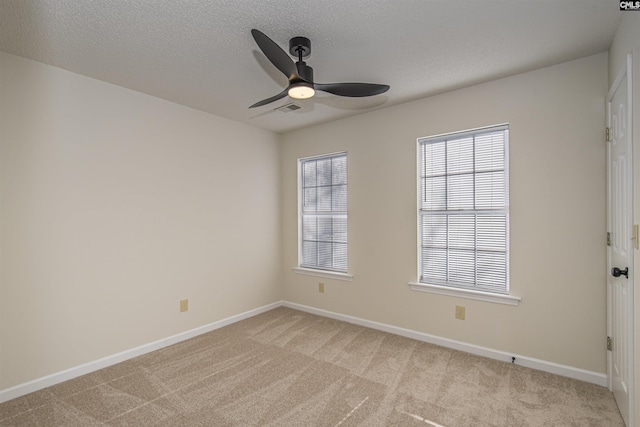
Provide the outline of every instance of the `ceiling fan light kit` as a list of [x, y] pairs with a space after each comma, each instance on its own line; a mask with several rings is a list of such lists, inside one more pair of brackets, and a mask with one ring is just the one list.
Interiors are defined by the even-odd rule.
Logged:
[[312, 85], [308, 83], [304, 82], [294, 84], [290, 85], [288, 89], [288, 94], [291, 98], [298, 99], [305, 99], [313, 97], [315, 95], [315, 91]]
[[253, 104], [248, 108], [253, 108], [265, 105], [288, 96], [295, 99], [307, 99], [313, 97], [318, 90], [345, 97], [366, 97], [380, 94], [385, 92], [389, 89], [388, 85], [365, 83], [339, 83], [319, 84], [313, 82], [313, 69], [302, 60], [311, 55], [311, 44], [309, 39], [305, 37], [295, 37], [289, 40], [289, 52], [299, 60], [295, 64], [286, 52], [265, 34], [256, 29], [252, 29], [251, 33], [259, 47], [270, 62], [288, 78], [289, 82], [288, 87], [280, 93], [276, 95]]

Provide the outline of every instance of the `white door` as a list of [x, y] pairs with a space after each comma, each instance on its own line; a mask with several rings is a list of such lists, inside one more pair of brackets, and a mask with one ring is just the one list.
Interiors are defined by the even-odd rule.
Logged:
[[609, 386], [613, 393], [623, 418], [628, 427], [633, 426], [633, 293], [632, 268], [633, 264], [632, 231], [632, 171], [631, 144], [630, 61], [629, 57], [629, 66], [623, 70], [609, 92], [608, 101], [608, 126], [609, 130], [608, 157], [608, 228], [609, 235], [608, 262], [609, 275], [607, 283], [608, 305], [608, 331], [611, 342], [609, 357]]

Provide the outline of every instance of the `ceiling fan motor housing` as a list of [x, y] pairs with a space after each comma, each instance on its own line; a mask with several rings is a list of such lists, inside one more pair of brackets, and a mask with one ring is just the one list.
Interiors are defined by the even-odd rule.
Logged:
[[313, 83], [313, 68], [309, 66], [303, 61], [299, 61], [295, 63], [297, 64], [296, 65], [299, 77], [303, 79], [305, 81], [311, 83]]

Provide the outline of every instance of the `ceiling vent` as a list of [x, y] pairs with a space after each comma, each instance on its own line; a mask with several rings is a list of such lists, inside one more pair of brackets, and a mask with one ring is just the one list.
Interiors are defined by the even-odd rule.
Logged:
[[302, 107], [294, 103], [290, 103], [275, 109], [276, 111], [287, 112], [298, 110], [302, 108]]

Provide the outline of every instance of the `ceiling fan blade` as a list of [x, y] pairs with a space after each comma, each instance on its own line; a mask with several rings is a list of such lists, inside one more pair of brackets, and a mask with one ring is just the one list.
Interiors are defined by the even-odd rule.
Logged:
[[391, 87], [388, 85], [366, 83], [331, 83], [329, 84], [314, 84], [315, 89], [327, 92], [336, 95], [348, 97], [364, 97], [376, 95], [386, 92]]
[[260, 48], [267, 58], [290, 80], [298, 76], [297, 69], [295, 64], [288, 54], [266, 35], [257, 29], [252, 29], [251, 32], [253, 37]]
[[265, 105], [285, 97], [288, 95], [288, 88], [276, 95], [258, 102], [250, 106], [249, 108], [253, 108]]

